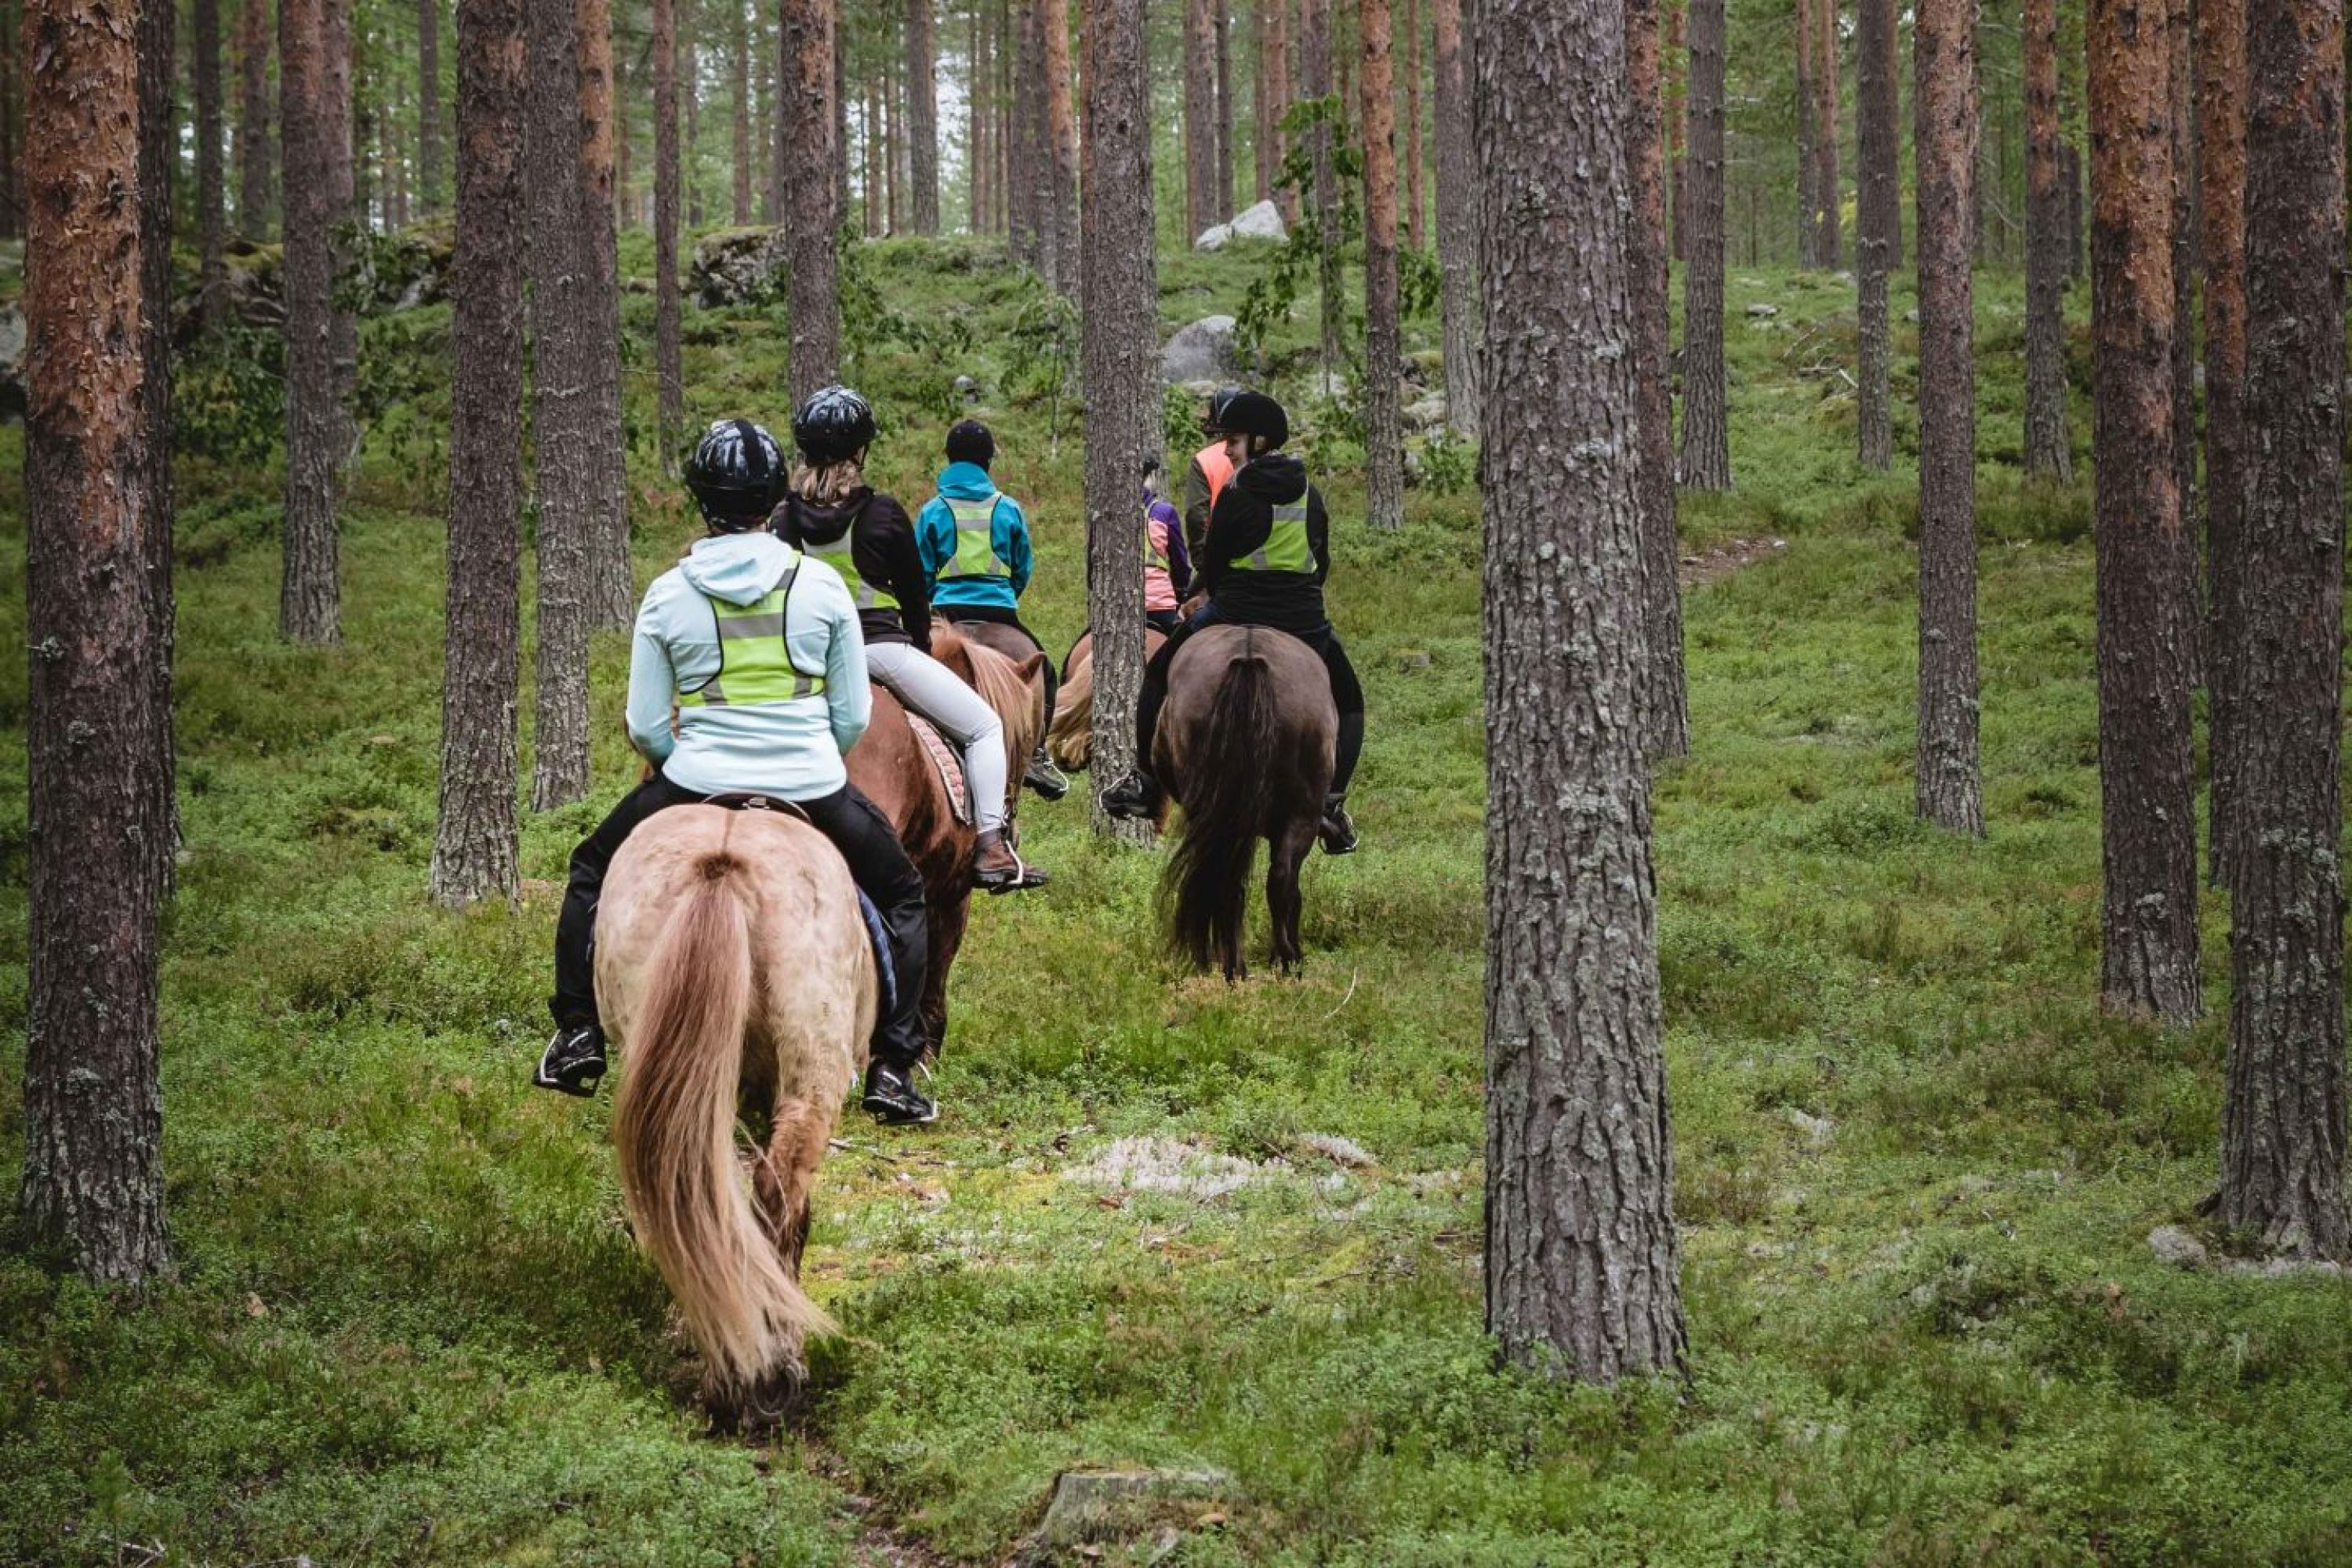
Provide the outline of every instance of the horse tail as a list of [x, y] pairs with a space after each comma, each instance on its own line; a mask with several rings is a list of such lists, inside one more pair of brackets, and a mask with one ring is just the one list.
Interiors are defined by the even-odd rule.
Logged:
[[652, 952], [641, 1017], [630, 1036], [613, 1123], [623, 1188], [635, 1233], [668, 1285], [694, 1339], [724, 1383], [745, 1387], [793, 1352], [806, 1333], [829, 1331], [832, 1321], [803, 1291], [760, 1218], [738, 1171], [734, 1142], [739, 1075], [754, 990], [750, 922], [739, 881], [748, 868], [722, 847], [697, 856], [689, 873], [695, 879]]
[[1222, 674], [1201, 742], [1186, 755], [1181, 789], [1182, 831], [1167, 869], [1162, 894], [1172, 891], [1171, 944], [1200, 969], [1216, 954], [1229, 978], [1241, 970], [1248, 886], [1257, 845], [1272, 804], [1276, 780], [1272, 759], [1278, 735], [1278, 711], [1272, 671], [1252, 639]]
[[1090, 761], [1093, 716], [1094, 664], [1090, 658], [1066, 675], [1060, 688], [1055, 716], [1046, 735], [1049, 752], [1058, 766], [1073, 771], [1084, 771]]

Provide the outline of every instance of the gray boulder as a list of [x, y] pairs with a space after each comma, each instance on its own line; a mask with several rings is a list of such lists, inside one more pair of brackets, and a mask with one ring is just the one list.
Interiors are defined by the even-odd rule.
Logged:
[[1229, 379], [1239, 371], [1235, 318], [1217, 315], [1201, 319], [1179, 330], [1161, 350], [1160, 368], [1161, 381], [1170, 384]]
[[1227, 226], [1234, 239], [1260, 239], [1276, 242], [1287, 240], [1287, 231], [1279, 209], [1272, 200], [1259, 202], [1234, 217]]
[[1194, 247], [1197, 251], [1217, 251], [1224, 247], [1234, 237], [1233, 226], [1229, 223], [1217, 225], [1202, 231], [1195, 239]]
[[2200, 1240], [2179, 1226], [2166, 1225], [2153, 1229], [2147, 1238], [2150, 1250], [2161, 1261], [2177, 1268], [2194, 1269], [2207, 1260], [2207, 1249]]
[[1442, 393], [1433, 393], [1406, 405], [1402, 412], [1407, 429], [1417, 431], [1432, 429], [1445, 424], [1448, 413], [1446, 400]]
[[760, 303], [772, 296], [784, 263], [785, 237], [782, 227], [757, 226], [714, 231], [697, 242], [686, 286], [698, 306], [706, 309]]

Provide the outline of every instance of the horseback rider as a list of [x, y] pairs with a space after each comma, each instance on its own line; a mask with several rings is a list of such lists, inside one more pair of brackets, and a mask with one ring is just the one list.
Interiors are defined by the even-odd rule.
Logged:
[[1338, 711], [1338, 752], [1319, 833], [1326, 854], [1350, 854], [1360, 843], [1344, 799], [1364, 742], [1363, 690], [1324, 609], [1323, 586], [1329, 566], [1327, 510], [1300, 458], [1281, 449], [1289, 438], [1287, 415], [1279, 403], [1262, 393], [1236, 392], [1213, 415], [1227, 433], [1224, 455], [1234, 470], [1217, 496], [1199, 556], [1199, 581], [1208, 602], [1173, 633], [1147, 666], [1137, 712], [1137, 768], [1105, 792], [1102, 805], [1114, 817], [1150, 818], [1159, 810], [1160, 788], [1151, 771], [1152, 748], [1171, 662], [1190, 635], [1213, 623], [1261, 626], [1281, 630], [1307, 644], [1325, 662]]
[[1147, 455], [1142, 462], [1143, 497], [1145, 507], [1145, 605], [1147, 623], [1165, 635], [1172, 633], [1181, 618], [1180, 605], [1191, 591], [1192, 574], [1182, 522], [1174, 506], [1159, 494], [1163, 468], [1157, 455]]
[[[949, 623], [984, 621], [1011, 626], [1043, 653], [1043, 644], [1019, 618], [1018, 603], [1032, 576], [1034, 558], [1025, 512], [1020, 502], [997, 489], [990, 472], [997, 447], [988, 426], [968, 419], [950, 428], [944, 444], [947, 465], [938, 477], [937, 493], [917, 516], [917, 542], [930, 585], [932, 608]], [[1041, 738], [1028, 763], [1024, 782], [1045, 800], [1059, 800], [1066, 795], [1070, 783], [1050, 759]], [[1045, 662], [1045, 724], [1050, 729], [1059, 684], [1058, 673], [1050, 658]]]
[[709, 529], [678, 564], [650, 584], [635, 621], [626, 713], [630, 739], [655, 768], [574, 851], [557, 929], [554, 1014], [558, 1026], [533, 1077], [534, 1085], [587, 1098], [607, 1067], [594, 991], [593, 935], [602, 885], [614, 856], [638, 824], [665, 807], [746, 794], [789, 803], [833, 843], [883, 921], [896, 983], [895, 1005], [875, 1027], [863, 1107], [887, 1123], [933, 1121], [937, 1106], [910, 1081], [925, 1045], [919, 1010], [929, 952], [922, 883], [887, 818], [848, 783], [843, 757], [866, 728], [871, 704], [856, 610], [837, 572], [770, 535], [763, 527], [786, 474], [782, 451], [768, 431], [745, 419], [713, 423], [686, 466], [685, 479]]
[[1229, 384], [1217, 389], [1208, 399], [1201, 428], [1209, 442], [1192, 456], [1185, 478], [1183, 521], [1185, 541], [1193, 558], [1200, 557], [1214, 503], [1234, 473], [1235, 462], [1229, 455], [1224, 413], [1244, 389]]
[[896, 498], [874, 491], [863, 479], [863, 462], [877, 428], [871, 406], [858, 393], [835, 384], [811, 395], [793, 415], [793, 434], [803, 462], [794, 468], [769, 526], [785, 542], [837, 568], [858, 605], [868, 673], [908, 709], [929, 720], [958, 745], [962, 753], [978, 833], [974, 883], [992, 894], [1045, 885], [1050, 879], [1043, 869], [1026, 865], [1005, 841], [1003, 828], [1007, 811], [1007, 761], [1001, 720], [978, 692], [930, 656], [930, 588], [911, 521]]

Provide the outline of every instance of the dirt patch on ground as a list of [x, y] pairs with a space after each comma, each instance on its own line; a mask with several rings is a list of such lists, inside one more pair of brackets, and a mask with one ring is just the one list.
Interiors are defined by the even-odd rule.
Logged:
[[1760, 561], [1785, 552], [1788, 544], [1786, 539], [1759, 537], [1729, 540], [1700, 552], [1682, 555], [1677, 572], [1680, 585], [1685, 589], [1724, 579]]

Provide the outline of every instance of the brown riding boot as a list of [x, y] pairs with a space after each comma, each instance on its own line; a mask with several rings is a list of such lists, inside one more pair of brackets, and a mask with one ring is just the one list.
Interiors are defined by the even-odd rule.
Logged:
[[992, 894], [1044, 886], [1051, 879], [1043, 869], [1029, 866], [1006, 844], [1001, 832], [992, 831], [979, 836], [973, 872], [975, 884]]

